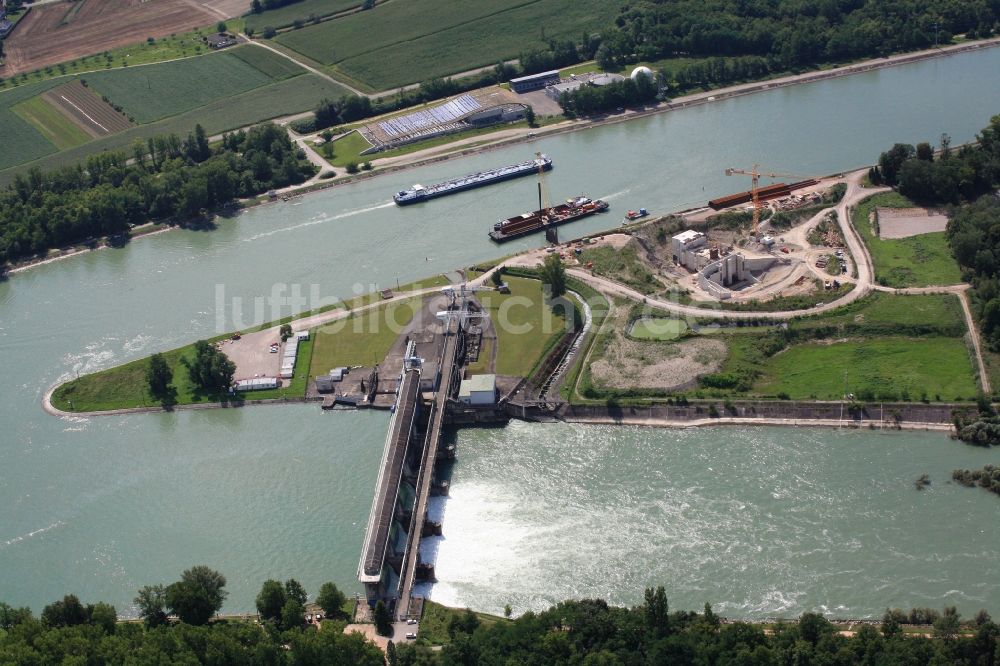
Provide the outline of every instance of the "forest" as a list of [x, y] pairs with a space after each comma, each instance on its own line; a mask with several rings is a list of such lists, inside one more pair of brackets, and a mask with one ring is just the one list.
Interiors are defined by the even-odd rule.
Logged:
[[152, 137], [146, 142], [135, 142], [131, 152], [108, 152], [90, 156], [86, 162], [45, 173], [36, 168], [15, 177], [14, 183], [0, 194], [0, 266], [56, 248], [104, 236], [124, 235], [132, 226], [152, 220], [183, 221], [243, 197], [251, 196], [290, 184], [301, 182], [313, 173], [313, 166], [304, 163], [284, 130], [272, 124], [267, 124], [226, 135], [217, 147], [211, 146], [200, 125], [184, 139], [172, 134]]
[[997, 29], [1000, 5], [996, 0], [826, 0], [821, 2], [728, 0], [707, 3], [696, 0], [644, 0], [624, 6], [614, 26], [603, 33], [595, 54], [598, 64], [608, 69], [637, 61], [654, 61], [675, 56], [763, 56], [771, 70], [786, 70], [826, 62], [836, 62], [926, 48], [950, 42], [955, 35], [963, 34], [969, 38], [990, 37]]
[[985, 610], [965, 622], [953, 606], [938, 612], [931, 609], [887, 610], [880, 625], [862, 623], [846, 634], [821, 615], [807, 612], [797, 620], [766, 625], [725, 621], [706, 604], [702, 613], [670, 610], [665, 588], [647, 589], [643, 603], [633, 608], [613, 607], [599, 599], [565, 601], [539, 613], [529, 611], [515, 619], [484, 622], [472, 611], [454, 611], [446, 626], [445, 647], [437, 650], [405, 640], [390, 644], [385, 657], [357, 634], [344, 634], [342, 621], [324, 620], [322, 628], [302, 623], [303, 588], [294, 581], [266, 581], [257, 600], [261, 623], [219, 620], [205, 623], [203, 614], [195, 614], [193, 623], [167, 621], [165, 615], [150, 614], [150, 607], [182, 605], [181, 612], [218, 608], [224, 595], [225, 578], [206, 567], [193, 567], [171, 586], [145, 586], [137, 599], [144, 610], [145, 622], [114, 622], [114, 609], [106, 604], [84, 605], [72, 595], [47, 606], [38, 619], [27, 609], [0, 604], [0, 664], [144, 664], [148, 663], [298, 665], [316, 664], [414, 666], [597, 665], [695, 664], [800, 665], [878, 664], [888, 666], [938, 664], [992, 666], [998, 663], [998, 628]]

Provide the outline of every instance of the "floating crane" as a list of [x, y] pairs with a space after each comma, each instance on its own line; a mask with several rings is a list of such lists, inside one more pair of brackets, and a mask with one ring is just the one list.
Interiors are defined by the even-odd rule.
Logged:
[[746, 175], [751, 177], [752, 181], [751, 193], [753, 205], [752, 232], [755, 237], [757, 236], [759, 231], [760, 211], [763, 206], [759, 196], [759, 181], [760, 177], [775, 178], [783, 177], [804, 178], [809, 178], [797, 174], [774, 172], [763, 172], [759, 171], [759, 164], [754, 164], [751, 170], [736, 168], [725, 168], [725, 175], [729, 176], [738, 175]]

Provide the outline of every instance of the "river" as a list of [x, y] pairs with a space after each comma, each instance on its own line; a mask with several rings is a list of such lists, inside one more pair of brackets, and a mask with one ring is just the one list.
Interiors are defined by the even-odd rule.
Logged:
[[[993, 85], [1000, 49], [989, 49], [870, 73], [787, 88], [546, 139], [382, 177], [246, 212], [208, 232], [170, 232], [35, 268], [0, 282], [0, 425], [0, 600], [40, 608], [70, 591], [88, 602], [107, 600], [126, 612], [139, 585], [173, 581], [186, 566], [207, 563], [229, 576], [227, 610], [248, 610], [264, 577], [298, 577], [313, 594], [325, 579], [355, 591], [354, 575], [387, 419], [381, 414], [321, 413], [312, 405], [85, 419], [49, 417], [38, 407], [44, 390], [61, 379], [126, 361], [202, 337], [319, 304], [269, 299], [254, 316], [252, 300], [293, 287], [326, 299], [460, 267], [540, 243], [535, 237], [497, 247], [485, 238], [492, 221], [534, 207], [535, 185], [527, 178], [398, 210], [390, 201], [392, 191], [526, 158], [535, 150], [547, 151], [556, 163], [547, 180], [554, 199], [581, 193], [609, 198], [613, 213], [572, 224], [573, 236], [615, 226], [625, 209], [643, 206], [655, 213], [697, 205], [710, 197], [747, 188], [748, 182], [723, 176], [723, 167], [761, 163], [765, 168], [809, 175], [839, 171], [870, 162], [893, 141], [933, 141], [947, 131], [955, 144], [970, 140], [1000, 108], [1000, 87]], [[997, 499], [981, 492], [926, 494], [972, 526], [984, 514], [996, 519]], [[622, 601], [639, 592], [651, 563], [636, 558], [617, 586], [613, 579], [594, 583], [593, 590]], [[484, 576], [473, 595], [445, 577], [439, 594], [496, 608], [504, 591]], [[685, 585], [702, 586], [720, 603], [728, 589], [712, 587], [707, 577], [765, 575], [759, 567], [743, 570], [691, 569]], [[867, 604], [831, 596], [830, 607], [879, 608], [892, 602], [876, 588], [855, 587]], [[927, 552], [966, 552], [950, 533], [927, 529], [923, 542]], [[678, 547], [650, 531], [650, 561], [669, 561]], [[523, 606], [582, 590], [555, 583]], [[983, 549], [970, 551], [970, 567], [984, 573], [995, 557]], [[822, 597], [828, 583], [816, 583], [788, 612]], [[988, 452], [963, 452], [971, 467], [997, 459]], [[710, 430], [719, 441], [743, 442], [740, 430]], [[899, 605], [921, 603], [924, 592], [915, 584]], [[645, 430], [642, 435], [669, 444], [677, 433]], [[605, 447], [613, 431], [594, 429], [593, 442]], [[461, 463], [456, 472], [456, 498], [475, 486], [463, 486]], [[882, 446], [882, 435], [856, 435], [870, 446]], [[907, 589], [910, 574], [901, 571], [891, 583]], [[779, 566], [767, 584], [785, 586]], [[819, 430], [810, 436], [824, 441], [841, 435]], [[840, 586], [853, 584], [855, 574], [840, 573]], [[618, 557], [611, 550], [593, 553], [600, 560]], [[510, 446], [525, 446], [514, 429]], [[548, 478], [556, 488], [565, 481], [556, 473]]]

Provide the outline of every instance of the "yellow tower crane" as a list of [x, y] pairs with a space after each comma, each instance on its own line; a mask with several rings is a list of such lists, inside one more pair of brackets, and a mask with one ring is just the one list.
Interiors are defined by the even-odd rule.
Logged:
[[802, 176], [797, 174], [773, 172], [763, 172], [759, 171], [759, 164], [754, 164], [751, 170], [736, 168], [726, 168], [724, 173], [728, 176], [739, 175], [747, 175], [751, 177], [752, 181], [751, 191], [753, 206], [752, 234], [756, 237], [759, 231], [760, 211], [763, 205], [759, 197], [759, 180], [762, 176], [769, 178], [789, 177], [798, 178], [812, 178], [809, 176]]

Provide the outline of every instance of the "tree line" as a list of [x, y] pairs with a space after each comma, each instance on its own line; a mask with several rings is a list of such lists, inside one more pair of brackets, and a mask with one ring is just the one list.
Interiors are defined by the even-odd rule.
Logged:
[[[396, 645], [390, 651], [388, 661], [392, 666], [542, 664], [624, 665], [629, 664], [737, 664], [771, 666], [790, 664], [879, 664], [883, 666], [941, 664], [993, 666], [998, 660], [998, 637], [1000, 630], [985, 611], [980, 611], [971, 622], [964, 622], [954, 606], [939, 612], [928, 609], [916, 609], [908, 615], [897, 609], [887, 610], [879, 627], [866, 622], [848, 636], [818, 613], [805, 613], [795, 622], [780, 622], [769, 627], [741, 622], [724, 622], [707, 603], [702, 613], [671, 610], [663, 587], [646, 590], [644, 603], [634, 608], [613, 607], [601, 600], [566, 601], [540, 613], [528, 612], [513, 621], [480, 622], [472, 612], [457, 616], [448, 626], [451, 642], [438, 652], [411, 645]], [[926, 631], [932, 635], [904, 635], [903, 625], [915, 620], [931, 625]]]
[[179, 580], [168, 585], [148, 585], [139, 590], [134, 601], [142, 622], [118, 622], [116, 609], [107, 603], [84, 604], [72, 593], [44, 607], [38, 618], [26, 607], [16, 608], [0, 601], [0, 664], [139, 664], [298, 665], [355, 664], [363, 666], [384, 666], [382, 651], [358, 634], [343, 634], [345, 596], [332, 582], [323, 584], [314, 602], [333, 623], [320, 632], [305, 622], [306, 589], [293, 578], [282, 584], [269, 579], [263, 585], [256, 603], [260, 616], [260, 625], [214, 618], [226, 598], [226, 577], [206, 566], [196, 566], [184, 571]]
[[708, 4], [697, 0], [643, 0], [624, 6], [613, 26], [601, 33], [595, 56], [599, 64], [606, 69], [617, 68], [631, 62], [650, 61], [679, 56], [699, 57], [720, 56], [759, 56], [764, 58], [770, 71], [781, 71], [831, 61], [842, 61], [925, 48], [950, 42], [955, 34], [963, 34], [972, 38], [990, 36], [997, 30], [1000, 6], [989, 0], [852, 0], [845, 2], [802, 3], [795, 0], [722, 0]]
[[638, 106], [654, 102], [658, 93], [657, 87], [651, 77], [639, 75], [636, 79], [629, 78], [600, 86], [585, 84], [575, 90], [565, 92], [560, 95], [559, 102], [565, 114], [570, 117], [591, 115], [615, 109]]
[[281, 128], [269, 123], [226, 135], [219, 146], [212, 148], [200, 124], [184, 140], [175, 134], [160, 135], [133, 144], [130, 151], [107, 152], [90, 156], [85, 162], [46, 172], [36, 168], [16, 176], [13, 183], [0, 193], [0, 265], [94, 237], [117, 235], [126, 232], [130, 227], [151, 220], [181, 220], [197, 216], [234, 200], [305, 180], [314, 171]]
[[[599, 599], [565, 601], [539, 613], [529, 611], [517, 618], [486, 621], [470, 611], [454, 613], [447, 624], [447, 644], [440, 650], [391, 641], [385, 655], [358, 634], [343, 634], [343, 594], [331, 583], [323, 584], [316, 601], [326, 617], [322, 631], [303, 620], [306, 592], [296, 580], [264, 582], [256, 602], [262, 624], [209, 620], [225, 599], [225, 577], [203, 565], [186, 570], [180, 580], [168, 586], [144, 586], [135, 600], [144, 621], [117, 623], [114, 608], [107, 604], [84, 605], [72, 594], [48, 606], [37, 619], [29, 609], [0, 604], [0, 664], [117, 664], [160, 663], [293, 665], [436, 666], [527, 664], [551, 665], [728, 664], [766, 665], [797, 664], [878, 664], [888, 666], [938, 664], [993, 666], [1000, 661], [1000, 629], [984, 609], [965, 622], [956, 609], [887, 609], [879, 626], [866, 622], [848, 636], [821, 615], [807, 611], [796, 621], [776, 623], [766, 628], [759, 624], [725, 621], [706, 603], [702, 613], [671, 609], [664, 587], [646, 589], [642, 603], [632, 608], [614, 607]], [[916, 634], [903, 633], [905, 624], [925, 625], [926, 629]], [[169, 621], [167, 612], [177, 615], [177, 621]]]

